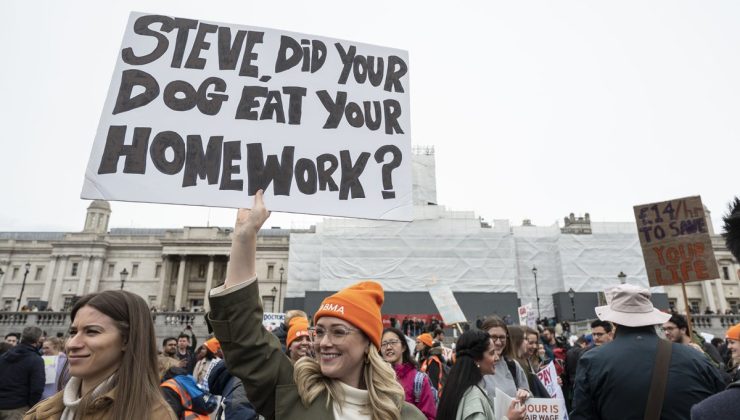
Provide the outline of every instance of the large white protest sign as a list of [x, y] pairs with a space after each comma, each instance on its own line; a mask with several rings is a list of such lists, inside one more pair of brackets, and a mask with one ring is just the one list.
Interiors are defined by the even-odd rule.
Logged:
[[519, 323], [524, 326], [528, 326], [531, 328], [536, 328], [536, 314], [534, 311], [531, 303], [518, 307]]
[[551, 361], [548, 365], [537, 373], [537, 377], [545, 387], [552, 398], [556, 399], [561, 406], [561, 410], [564, 420], [568, 420], [564, 396], [561, 388], [557, 381], [558, 375], [554, 363]]
[[406, 51], [354, 42], [278, 30], [137, 13], [130, 14], [85, 175], [82, 198], [229, 207], [248, 207], [255, 192], [264, 188], [267, 206], [276, 211], [407, 221], [412, 219], [411, 161], [408, 56]]
[[429, 287], [429, 293], [443, 320], [447, 324], [454, 324], [464, 322], [466, 322], [466, 318], [454, 296], [454, 295], [449, 286], [440, 285], [440, 286]]
[[[529, 398], [524, 402], [525, 410], [524, 420], [563, 420], [567, 419], [567, 414], [563, 409], [559, 401], [555, 399], [541, 398]], [[513, 399], [496, 387], [496, 392], [494, 402], [494, 415], [496, 420], [504, 419]]]
[[56, 382], [56, 378], [59, 360], [59, 355], [55, 356], [42, 356], [44, 364], [45, 376], [45, 384], [53, 384]]

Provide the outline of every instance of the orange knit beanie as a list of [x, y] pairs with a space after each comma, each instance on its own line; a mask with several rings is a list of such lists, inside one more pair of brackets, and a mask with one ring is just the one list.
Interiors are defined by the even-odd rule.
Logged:
[[302, 336], [309, 336], [309, 322], [307, 318], [302, 317], [298, 316], [291, 319], [290, 322], [286, 340], [287, 347], [290, 347], [291, 343], [296, 339]]
[[210, 352], [215, 354], [220, 348], [220, 343], [215, 337], [208, 340], [204, 343], [204, 345]]
[[314, 323], [324, 316], [331, 316], [345, 320], [364, 332], [371, 342], [379, 349], [383, 327], [381, 315], [381, 309], [384, 299], [384, 292], [382, 287], [379, 283], [371, 281], [364, 281], [345, 288], [324, 299], [314, 317]]
[[428, 333], [422, 333], [424, 334], [420, 334], [417, 338], [417, 340], [422, 342], [424, 344], [429, 347], [433, 347], [433, 340], [432, 336]]
[[733, 326], [734, 327], [729, 328], [726, 334], [726, 338], [735, 340], [740, 341], [740, 323], [737, 324]]

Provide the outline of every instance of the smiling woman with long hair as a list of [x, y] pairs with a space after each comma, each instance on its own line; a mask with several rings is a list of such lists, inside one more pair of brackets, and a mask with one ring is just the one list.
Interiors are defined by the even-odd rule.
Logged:
[[[494, 411], [486, 392], [481, 386], [484, 375], [494, 375], [496, 371], [495, 365], [499, 358], [496, 349], [492, 340], [486, 332], [479, 330], [470, 330], [463, 333], [458, 340], [456, 346], [456, 361], [449, 373], [446, 386], [438, 408], [437, 415], [437, 420], [494, 420]], [[509, 420], [515, 420], [524, 419], [524, 406], [516, 407], [517, 400], [513, 400], [507, 411], [506, 416]]]
[[24, 419], [70, 419], [176, 419], [161, 395], [159, 388], [156, 339], [149, 309], [141, 297], [127, 291], [106, 291], [82, 296], [71, 311], [71, 324], [66, 349], [68, 358], [70, 379], [63, 391], [36, 405], [25, 415]]
[[384, 292], [380, 284], [370, 281], [356, 283], [324, 299], [314, 316], [313, 345], [316, 358], [303, 357], [293, 364], [283, 351], [279, 340], [265, 329], [262, 323], [263, 309], [260, 300], [260, 291], [256, 277], [256, 254], [257, 232], [270, 215], [264, 205], [262, 191], [257, 191], [252, 210], [239, 209], [232, 241], [231, 256], [224, 285], [211, 290], [208, 320], [221, 344], [229, 371], [241, 379], [251, 401], [259, 413], [268, 419], [354, 419], [373, 420], [426, 419], [417, 408], [405, 402], [403, 390], [396, 380], [393, 369], [379, 355], [382, 330], [381, 308], [384, 298]]

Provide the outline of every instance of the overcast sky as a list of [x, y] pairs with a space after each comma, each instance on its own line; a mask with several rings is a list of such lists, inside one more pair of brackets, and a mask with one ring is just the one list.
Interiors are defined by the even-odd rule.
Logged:
[[[4, 47], [0, 76], [0, 139], [1, 231], [80, 231], [89, 201], [79, 199], [83, 177], [129, 13], [134, 11], [282, 29], [409, 50], [412, 143], [436, 147], [438, 202], [454, 210], [471, 210], [486, 219], [510, 219], [514, 225], [526, 217], [539, 225], [550, 225], [570, 213], [590, 213], [593, 221], [632, 221], [632, 205], [698, 194], [713, 213], [715, 227], [733, 195], [740, 194], [738, 171], [740, 117], [740, 2], [634, 1], [606, 2], [580, 1], [475, 2], [397, 1], [352, 2], [342, 1], [226, 1], [8, 1], [1, 2], [0, 39]], [[232, 226], [235, 210], [114, 202], [111, 227], [172, 227], [210, 225]], [[267, 224], [296, 228], [321, 218], [277, 213]]]

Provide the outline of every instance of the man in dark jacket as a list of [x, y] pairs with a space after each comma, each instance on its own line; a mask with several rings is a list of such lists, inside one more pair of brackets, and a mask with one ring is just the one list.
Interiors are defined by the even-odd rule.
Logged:
[[[617, 324], [615, 338], [609, 345], [601, 346], [587, 352], [581, 357], [577, 368], [575, 392], [571, 420], [643, 419], [645, 412], [659, 340], [654, 326], [666, 322], [671, 316], [655, 309], [651, 303], [649, 290], [628, 284], [615, 287], [609, 305], [595, 308], [599, 319]], [[662, 419], [680, 420], [689, 419], [691, 406], [722, 390], [725, 386], [716, 368], [698, 351], [690, 347], [672, 343], [668, 375], [662, 407]]]
[[[740, 412], [740, 381], [736, 381], [728, 386], [727, 390], [709, 398], [694, 406], [691, 410], [691, 416], [692, 420], [699, 420], [722, 419], [737, 418]], [[724, 225], [724, 231], [723, 235], [728, 249], [732, 253], [736, 260], [740, 260], [740, 199], [736, 197], [733, 203], [730, 204], [729, 213], [723, 217]]]
[[0, 419], [21, 419], [26, 411], [40, 401], [45, 383], [44, 361], [38, 353], [38, 343], [43, 332], [39, 327], [29, 326], [24, 329], [22, 333], [20, 343], [5, 353], [0, 358]]

